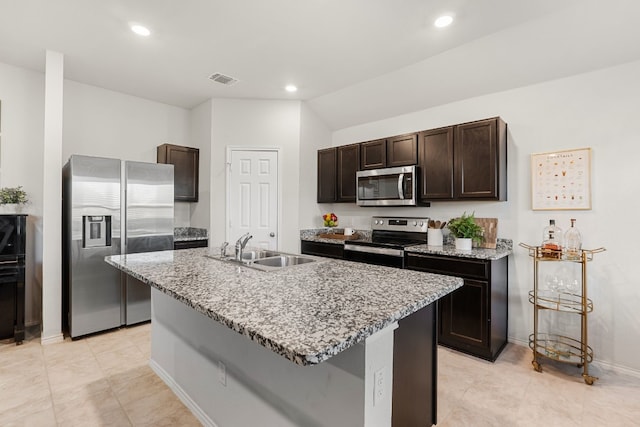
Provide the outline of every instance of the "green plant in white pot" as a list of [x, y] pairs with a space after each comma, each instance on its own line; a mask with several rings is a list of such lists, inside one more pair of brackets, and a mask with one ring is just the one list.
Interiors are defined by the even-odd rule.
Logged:
[[21, 186], [16, 187], [6, 187], [0, 188], [0, 213], [8, 214], [12, 214], [19, 213], [22, 205], [26, 204], [28, 201], [27, 193], [23, 190]]
[[484, 230], [475, 222], [474, 213], [467, 215], [465, 211], [462, 216], [457, 218], [451, 219], [448, 223], [447, 227], [455, 237], [455, 241], [456, 249], [461, 250], [471, 250], [473, 241], [479, 243], [482, 241]]

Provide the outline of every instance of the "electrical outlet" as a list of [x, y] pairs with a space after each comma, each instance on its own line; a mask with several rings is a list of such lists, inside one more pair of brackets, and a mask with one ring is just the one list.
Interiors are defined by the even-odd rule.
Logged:
[[373, 402], [374, 406], [382, 401], [385, 394], [385, 384], [384, 367], [374, 373], [374, 400]]
[[221, 384], [226, 387], [227, 378], [226, 377], [226, 367], [224, 363], [220, 361], [218, 363], [218, 379]]

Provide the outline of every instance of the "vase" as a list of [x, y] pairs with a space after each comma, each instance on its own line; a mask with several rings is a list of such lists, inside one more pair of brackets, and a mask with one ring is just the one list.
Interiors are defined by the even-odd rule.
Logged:
[[20, 204], [10, 203], [8, 204], [0, 204], [0, 214], [7, 215], [16, 214], [20, 214], [22, 211], [22, 205]]
[[458, 250], [466, 250], [470, 251], [472, 248], [472, 239], [470, 238], [456, 238], [455, 241], [455, 248]]

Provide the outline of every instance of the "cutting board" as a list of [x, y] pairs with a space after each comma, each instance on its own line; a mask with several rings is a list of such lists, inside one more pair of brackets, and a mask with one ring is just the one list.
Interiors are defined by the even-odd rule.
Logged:
[[475, 218], [475, 223], [484, 228], [484, 236], [483, 240], [479, 245], [479, 247], [484, 248], [488, 248], [495, 249], [497, 244], [497, 232], [498, 218]]
[[322, 238], [341, 240], [354, 240], [359, 238], [360, 237], [357, 232], [351, 235], [347, 235], [336, 233], [327, 233], [325, 234], [318, 234], [317, 237]]

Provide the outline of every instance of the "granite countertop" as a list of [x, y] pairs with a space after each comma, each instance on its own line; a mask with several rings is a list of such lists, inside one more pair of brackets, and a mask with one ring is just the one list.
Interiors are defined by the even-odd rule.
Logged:
[[[453, 242], [440, 246], [429, 246], [425, 244], [406, 247], [405, 252], [430, 254], [489, 260], [496, 260], [509, 255], [513, 252], [513, 244], [512, 240], [499, 238], [497, 241], [497, 245], [496, 249], [474, 248], [470, 251], [460, 251], [455, 249]], [[300, 231], [300, 239], [306, 241], [310, 241], [344, 245], [345, 240], [337, 239], [330, 239], [317, 237], [319, 233], [324, 233], [326, 229], [306, 229]], [[359, 241], [371, 241], [371, 230], [356, 230], [360, 235]], [[337, 229], [336, 232], [341, 233], [344, 229]]]
[[[337, 228], [329, 230], [326, 228], [322, 228], [318, 229], [308, 229], [300, 230], [300, 240], [337, 244], [344, 245], [345, 241], [341, 239], [323, 238], [317, 236], [320, 234], [329, 233], [341, 234], [345, 233], [343, 228]], [[357, 240], [366, 241], [371, 241], [371, 237], [372, 233], [371, 230], [361, 230], [357, 229], [353, 231], [359, 235]]]
[[193, 249], [112, 256], [104, 258], [107, 262], [269, 349], [300, 365], [317, 364], [363, 340], [374, 333], [413, 313], [462, 286], [463, 282], [460, 278], [318, 257], [320, 262], [303, 264], [277, 271], [266, 272], [206, 257], [210, 253], [216, 255], [216, 251], [209, 252], [208, 248]]
[[175, 227], [174, 230], [174, 241], [178, 242], [185, 241], [208, 240], [208, 234], [207, 229], [202, 228], [188, 227]]
[[446, 244], [442, 246], [429, 246], [425, 244], [406, 247], [404, 252], [413, 253], [430, 254], [452, 256], [463, 258], [468, 258], [488, 260], [496, 260], [510, 255], [513, 251], [513, 245], [512, 240], [506, 239], [498, 239], [496, 249], [478, 248], [474, 248], [469, 251], [464, 251], [456, 250], [454, 244]]

